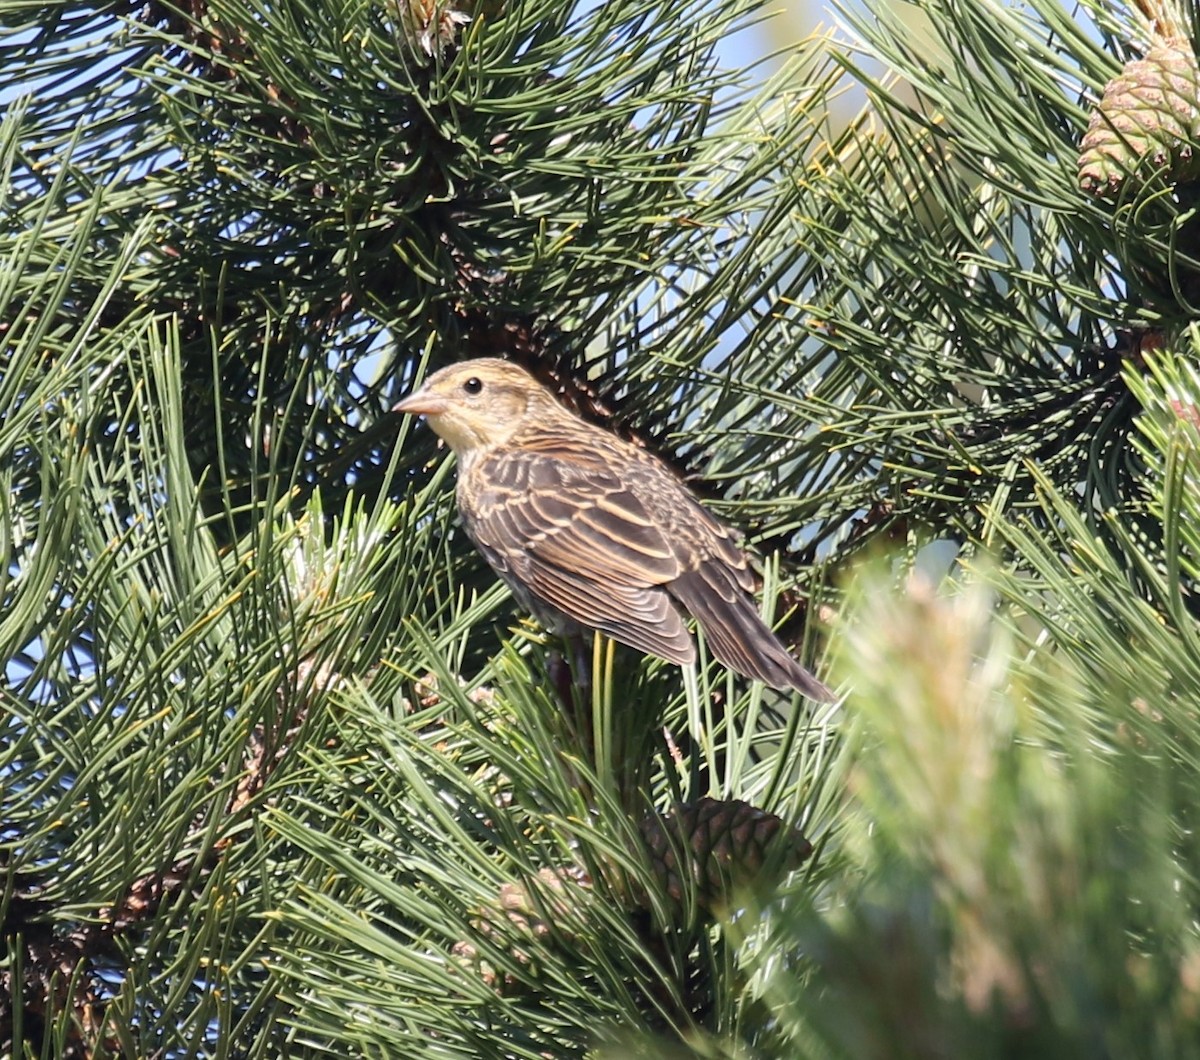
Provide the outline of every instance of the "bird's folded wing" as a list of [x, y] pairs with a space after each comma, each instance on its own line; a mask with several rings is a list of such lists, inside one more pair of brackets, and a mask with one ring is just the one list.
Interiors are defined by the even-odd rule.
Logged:
[[537, 558], [540, 565], [557, 568], [601, 585], [642, 588], [661, 585], [677, 577], [682, 568], [675, 550], [639, 499], [604, 464], [570, 461], [542, 453], [530, 454], [513, 453], [493, 456], [477, 479], [483, 486], [473, 504], [472, 533], [484, 544], [499, 551]]
[[525, 562], [526, 589], [586, 627], [602, 631], [621, 643], [681, 665], [691, 663], [696, 657], [694, 642], [666, 591], [654, 588], [638, 589], [626, 586], [602, 587], [586, 577], [544, 564], [534, 558]]
[[518, 579], [534, 595], [584, 625], [599, 629], [621, 642], [680, 664], [695, 658], [694, 644], [663, 585], [678, 575], [680, 565], [671, 546], [637, 498], [606, 468], [540, 454], [494, 455], [478, 477], [483, 486], [472, 500], [471, 533], [492, 561]]

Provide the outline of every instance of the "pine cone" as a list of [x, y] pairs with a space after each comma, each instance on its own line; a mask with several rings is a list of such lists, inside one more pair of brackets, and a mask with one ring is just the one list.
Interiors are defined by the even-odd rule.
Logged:
[[[549, 935], [552, 927], [569, 935], [568, 923], [574, 907], [592, 891], [592, 882], [585, 872], [574, 865], [556, 869], [544, 868], [537, 872], [537, 883], [507, 883], [501, 886], [494, 906], [481, 908], [471, 921], [471, 926], [478, 935], [502, 946], [507, 946], [514, 959], [522, 965], [530, 965], [537, 945]], [[463, 967], [470, 969], [488, 985], [501, 993], [511, 991], [516, 985], [510, 976], [502, 974], [484, 960], [475, 944], [465, 938], [452, 946], [452, 954]]]
[[1079, 185], [1087, 193], [1103, 196], [1117, 192], [1125, 180], [1147, 165], [1157, 170], [1168, 165], [1171, 182], [1185, 181], [1200, 173], [1200, 163], [1194, 150], [1200, 130], [1200, 69], [1189, 41], [1176, 37], [1157, 42], [1143, 58], [1127, 63], [1121, 74], [1108, 83], [1082, 140], [1079, 161]]
[[678, 903], [685, 895], [684, 876], [691, 880], [699, 906], [713, 913], [727, 904], [734, 888], [764, 882], [760, 877], [775, 844], [785, 844], [773, 866], [787, 872], [805, 862], [813, 848], [801, 833], [778, 817], [739, 800], [720, 801], [707, 797], [677, 807], [667, 815], [650, 814], [641, 822], [641, 832], [651, 854], [652, 866], [665, 892]]
[[469, 3], [457, 3], [452, 0], [393, 0], [392, 7], [402, 33], [416, 54], [431, 58], [444, 53], [457, 44], [461, 28], [471, 22], [472, 16]]

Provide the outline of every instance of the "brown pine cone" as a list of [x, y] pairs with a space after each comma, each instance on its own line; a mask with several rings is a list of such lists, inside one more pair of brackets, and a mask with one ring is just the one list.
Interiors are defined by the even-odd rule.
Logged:
[[708, 797], [677, 806], [667, 815], [648, 814], [639, 826], [651, 855], [652, 865], [664, 890], [673, 900], [682, 901], [686, 892], [684, 879], [690, 879], [699, 905], [712, 913], [727, 905], [735, 888], [770, 882], [762, 878], [762, 871], [776, 854], [773, 866], [785, 872], [800, 866], [812, 853], [812, 846], [799, 831], [777, 817], [740, 800], [721, 801]]

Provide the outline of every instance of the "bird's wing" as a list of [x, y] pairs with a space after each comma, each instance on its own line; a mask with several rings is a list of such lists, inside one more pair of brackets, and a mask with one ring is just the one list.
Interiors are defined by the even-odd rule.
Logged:
[[583, 625], [602, 630], [621, 642], [680, 664], [694, 659], [694, 644], [663, 585], [677, 576], [681, 568], [672, 546], [640, 501], [622, 483], [614, 470], [597, 460], [563, 458], [544, 451], [511, 451], [495, 453], [473, 471], [464, 500], [470, 531], [492, 563], [516, 579], [534, 595]]
[[509, 450], [491, 455], [472, 477], [474, 533], [489, 547], [535, 557], [540, 562], [596, 582], [601, 586], [654, 587], [673, 580], [682, 568], [674, 546], [637, 496], [622, 482], [617, 472], [600, 460], [568, 460], [546, 452]]
[[601, 586], [591, 579], [546, 564], [533, 557], [525, 563], [525, 575], [528, 591], [587, 627], [600, 630], [623, 644], [681, 665], [689, 664], [696, 659], [695, 645], [670, 597], [664, 590], [656, 588], [638, 589], [626, 586]]

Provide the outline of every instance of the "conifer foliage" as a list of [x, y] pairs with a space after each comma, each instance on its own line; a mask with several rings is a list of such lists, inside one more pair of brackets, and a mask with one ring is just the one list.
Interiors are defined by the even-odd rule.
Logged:
[[[0, 0], [0, 654], [0, 1054], [27, 1057], [1187, 1056], [1200, 1020], [1197, 578], [1200, 574], [1200, 253], [1196, 253], [1197, 21], [1188, 5], [952, 0], [846, 9], [841, 33], [800, 43], [772, 69], [733, 70], [718, 45], [763, 14], [750, 0], [251, 2], [232, 0], [35, 6]], [[454, 523], [451, 466], [426, 429], [388, 413], [424, 372], [480, 354], [519, 360], [583, 416], [663, 455], [761, 557], [762, 607], [791, 649], [844, 691], [842, 702], [806, 709], [703, 658], [688, 672], [596, 640], [586, 697], [564, 687], [555, 643], [521, 619]], [[862, 114], [837, 129], [827, 105], [848, 89], [867, 99]]]

